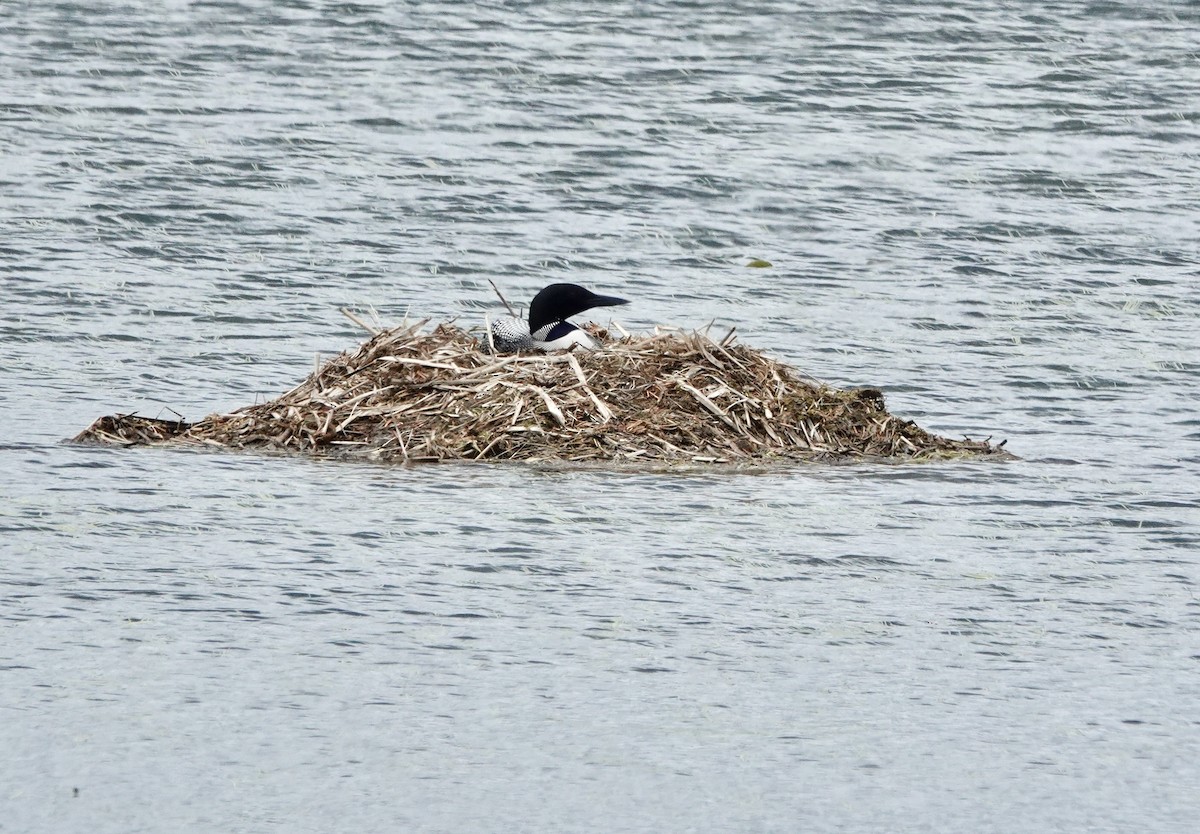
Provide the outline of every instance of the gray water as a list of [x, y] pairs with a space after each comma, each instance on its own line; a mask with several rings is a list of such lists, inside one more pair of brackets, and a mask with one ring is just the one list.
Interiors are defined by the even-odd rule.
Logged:
[[[746, 3], [247, 3], [2, 3], [0, 21], [0, 832], [664, 831], [1191, 832], [1200, 813], [1200, 417], [1200, 59], [1196, 5], [1106, 2]], [[391, 468], [240, 455], [88, 448], [60, 444], [103, 413], [198, 417], [276, 395], [362, 336], [338, 308], [475, 323], [498, 308], [487, 278], [517, 301], [560, 279], [628, 297], [624, 327], [735, 325], [743, 340], [833, 384], [880, 386], [892, 410], [942, 434], [1004, 437], [1020, 462], [799, 468], [757, 476], [542, 471], [518, 465]]]

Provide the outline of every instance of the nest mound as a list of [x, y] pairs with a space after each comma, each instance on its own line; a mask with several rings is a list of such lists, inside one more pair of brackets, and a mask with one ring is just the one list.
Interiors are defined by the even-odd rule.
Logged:
[[490, 355], [468, 332], [447, 323], [423, 333], [423, 322], [376, 333], [357, 349], [329, 360], [294, 389], [273, 400], [191, 423], [121, 415], [99, 418], [74, 441], [129, 445], [186, 445], [351, 457], [392, 462], [487, 460], [709, 464], [878, 459], [922, 460], [973, 457], [1009, 457], [998, 444], [938, 437], [885, 411], [883, 395], [876, 389], [839, 390], [817, 383], [729, 337], [717, 343], [701, 333], [672, 332], [613, 341], [598, 327], [591, 330], [606, 346], [595, 352], [504, 356]]

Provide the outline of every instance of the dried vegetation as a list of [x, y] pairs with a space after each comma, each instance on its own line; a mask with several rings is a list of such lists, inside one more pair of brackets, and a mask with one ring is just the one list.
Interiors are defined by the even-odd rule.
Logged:
[[975, 457], [1007, 458], [1001, 444], [942, 438], [887, 413], [881, 392], [873, 389], [839, 390], [815, 382], [752, 349], [734, 343], [733, 333], [718, 342], [701, 333], [670, 332], [613, 340], [602, 330], [592, 329], [607, 345], [595, 353], [506, 356], [489, 355], [468, 332], [446, 323], [426, 333], [423, 322], [377, 332], [357, 349], [329, 360], [294, 389], [273, 400], [191, 423], [121, 415], [100, 418], [74, 440], [125, 445], [185, 445], [351, 457], [392, 462], [505, 460], [646, 465], [783, 463], [795, 461], [916, 460]]

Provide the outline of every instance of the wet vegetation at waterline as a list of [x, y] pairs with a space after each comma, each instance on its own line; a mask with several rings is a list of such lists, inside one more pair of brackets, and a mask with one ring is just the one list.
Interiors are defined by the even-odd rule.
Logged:
[[492, 461], [601, 463], [646, 466], [693, 464], [749, 466], [804, 461], [902, 460], [923, 461], [956, 458], [1010, 458], [999, 443], [941, 438], [887, 412], [881, 392], [873, 389], [838, 390], [818, 383], [734, 340], [733, 333], [717, 342], [703, 333], [666, 332], [615, 339], [599, 328], [590, 329], [605, 345], [597, 352], [496, 356], [468, 332], [447, 323], [427, 332], [423, 322], [378, 331], [357, 349], [328, 360], [298, 386], [276, 399], [191, 423], [124, 415], [99, 418], [74, 441], [120, 445], [160, 445], [285, 452], [391, 462]]

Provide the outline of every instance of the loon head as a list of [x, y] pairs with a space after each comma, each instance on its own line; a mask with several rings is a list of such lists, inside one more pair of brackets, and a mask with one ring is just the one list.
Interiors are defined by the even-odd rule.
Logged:
[[555, 283], [544, 288], [536, 295], [531, 303], [529, 313], [529, 329], [534, 335], [548, 325], [553, 325], [564, 321], [569, 317], [593, 308], [604, 306], [615, 306], [627, 304], [627, 300], [618, 297], [598, 295], [576, 284], [566, 283]]
[[598, 295], [576, 284], [556, 283], [543, 288], [535, 297], [530, 306], [528, 323], [515, 319], [501, 319], [493, 321], [491, 327], [492, 342], [497, 353], [513, 353], [525, 350], [539, 349], [545, 351], [571, 348], [578, 345], [590, 349], [598, 346], [587, 333], [565, 319], [594, 307], [623, 305], [629, 302], [619, 297]]

